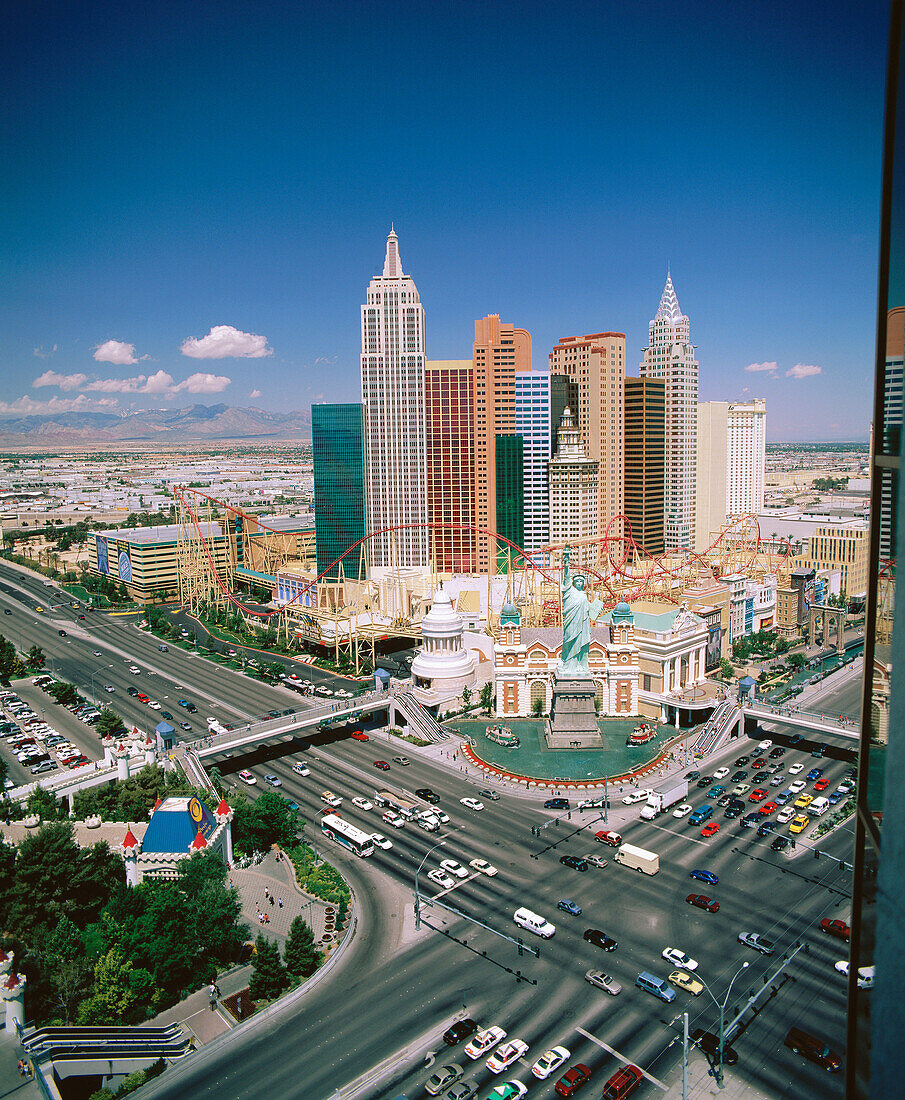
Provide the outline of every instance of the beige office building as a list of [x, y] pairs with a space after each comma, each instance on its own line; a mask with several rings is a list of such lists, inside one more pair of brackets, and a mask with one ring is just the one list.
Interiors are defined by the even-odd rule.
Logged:
[[[565, 376], [577, 387], [578, 408], [572, 410], [589, 460], [598, 463], [598, 535], [603, 536], [611, 519], [623, 513], [625, 345], [625, 334], [616, 332], [603, 332], [582, 336], [562, 338], [549, 355], [550, 373]], [[611, 527], [611, 534], [621, 534], [621, 525]]]
[[729, 403], [712, 401], [697, 404], [697, 434], [695, 501], [695, 528], [694, 549], [700, 554], [709, 546], [727, 519], [727, 452]]
[[572, 549], [572, 562], [576, 565], [597, 563], [597, 549], [595, 545], [578, 545], [581, 541], [596, 539], [598, 530], [598, 463], [588, 458], [571, 410], [566, 407], [557, 434], [556, 451], [548, 466], [550, 537], [551, 544], [557, 546], [569, 545]]

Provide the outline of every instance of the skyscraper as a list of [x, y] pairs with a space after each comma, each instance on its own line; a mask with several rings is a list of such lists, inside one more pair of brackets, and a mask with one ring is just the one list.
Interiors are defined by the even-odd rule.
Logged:
[[695, 531], [693, 549], [697, 552], [703, 552], [711, 543], [727, 519], [727, 484], [728, 462], [727, 458], [729, 403], [720, 401], [698, 403], [697, 414], [695, 512]]
[[524, 498], [524, 549], [535, 550], [549, 542], [548, 463], [551, 457], [551, 375], [546, 371], [517, 371], [516, 376], [516, 431], [523, 439]]
[[[550, 373], [566, 376], [577, 391], [577, 408], [570, 406], [589, 458], [598, 463], [598, 535], [603, 536], [611, 519], [623, 513], [625, 334], [616, 332], [601, 332], [588, 335], [561, 339], [549, 356]], [[611, 534], [621, 534], [621, 524], [610, 527]]]
[[471, 360], [429, 361], [426, 366], [427, 467], [430, 474], [428, 485], [428, 517], [431, 524], [429, 548], [437, 570], [444, 573], [470, 573], [475, 571], [477, 546], [474, 530], [475, 510], [474, 430], [472, 400], [472, 383], [473, 365]]
[[572, 547], [572, 562], [577, 565], [596, 563], [598, 556], [596, 545], [580, 545], [581, 541], [595, 539], [598, 532], [598, 462], [588, 458], [582, 438], [571, 411], [567, 406], [557, 432], [556, 453], [549, 463], [550, 541], [552, 545], [562, 546], [567, 544]]
[[379, 532], [369, 541], [371, 569], [427, 566], [429, 555], [428, 529], [407, 525], [427, 523], [427, 485], [425, 403], [425, 313], [413, 280], [403, 273], [395, 231], [387, 237], [386, 255], [382, 275], [371, 278], [365, 303], [361, 308], [362, 351], [361, 356], [362, 401], [365, 413], [367, 522], [370, 531]]
[[641, 378], [664, 378], [666, 385], [665, 446], [665, 524], [664, 539], [666, 551], [693, 546], [696, 472], [696, 445], [698, 382], [698, 365], [690, 338], [689, 318], [681, 313], [669, 272], [656, 317], [649, 323], [649, 339], [640, 368]]
[[765, 477], [766, 405], [765, 399], [755, 399], [745, 402], [729, 404], [727, 423], [727, 470], [726, 474], [727, 492], [726, 512], [729, 517], [738, 517], [747, 514], [757, 515], [763, 510]]
[[629, 522], [633, 538], [648, 554], [663, 554], [665, 382], [661, 379], [643, 379], [627, 377], [625, 381], [625, 420], [624, 513]]
[[[473, 392], [475, 484], [475, 524], [484, 531], [498, 531], [512, 538], [511, 521], [513, 510], [511, 499], [506, 502], [504, 524], [509, 529], [505, 530], [498, 524], [497, 495], [497, 437], [516, 435], [516, 372], [531, 370], [531, 337], [527, 331], [502, 322], [498, 315], [489, 315], [475, 322], [475, 338], [473, 348]], [[496, 543], [492, 537], [478, 535], [477, 540], [477, 568], [480, 573], [496, 571]], [[510, 448], [506, 452], [508, 469], [505, 481], [507, 492], [514, 489], [512, 479], [516, 454]]]
[[[311, 407], [313, 474], [314, 478], [317, 569], [321, 574], [365, 535], [365, 478], [363, 410], [361, 404], [316, 404]], [[365, 573], [361, 566], [362, 555], [366, 552], [364, 546], [358, 546], [343, 559], [342, 568], [346, 576], [356, 578]], [[327, 579], [337, 579], [339, 566], [334, 566], [327, 575]]]

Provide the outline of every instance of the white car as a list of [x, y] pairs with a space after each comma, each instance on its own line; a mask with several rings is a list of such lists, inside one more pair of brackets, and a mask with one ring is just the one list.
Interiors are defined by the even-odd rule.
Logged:
[[570, 1051], [562, 1046], [556, 1046], [545, 1051], [532, 1067], [532, 1074], [539, 1079], [545, 1080], [569, 1059]]
[[298, 761], [292, 764], [292, 770], [296, 773], [302, 776], [310, 776], [310, 770], [306, 762], [302, 761]]
[[622, 803], [625, 805], [632, 805], [632, 804], [647, 800], [649, 791], [645, 790], [639, 790], [631, 792], [622, 798]]
[[245, 770], [238, 773], [238, 778], [247, 785], [256, 785], [256, 777], [249, 771]]
[[677, 819], [681, 819], [689, 815], [693, 810], [693, 806], [687, 803], [683, 803], [674, 810], [672, 816]]
[[695, 971], [698, 967], [698, 962], [688, 956], [683, 952], [676, 948], [667, 948], [661, 953], [661, 957], [677, 967], [689, 971]]
[[792, 820], [796, 815], [796, 811], [794, 807], [790, 806], [782, 809], [777, 815], [776, 821], [781, 824], [785, 824]]
[[806, 782], [804, 781], [798, 780], [790, 784], [789, 789], [793, 794], [798, 794], [805, 790], [806, 786]]
[[586, 855], [582, 857], [589, 865], [599, 868], [604, 868], [609, 864], [606, 858], [590, 854], [592, 855]]
[[465, 1055], [474, 1060], [478, 1059], [491, 1048], [506, 1038], [507, 1032], [499, 1026], [493, 1026], [482, 1031], [477, 1032], [464, 1049]]
[[393, 811], [387, 810], [382, 816], [382, 820], [387, 824], [395, 828], [403, 828], [405, 823], [403, 818], [398, 814]]
[[[874, 982], [875, 966], [867, 966], [859, 968], [858, 973], [858, 988], [865, 989], [873, 988]], [[847, 978], [849, 973], [850, 960], [840, 960], [835, 965], [835, 970]]]
[[505, 1070], [525, 1054], [528, 1049], [528, 1044], [521, 1040], [515, 1039], [502, 1044], [487, 1060], [485, 1064], [492, 1073], [499, 1073]]
[[162, 709], [160, 703], [154, 700], [149, 700], [148, 704], [149, 708], [156, 710]]
[[[526, 1096], [528, 1091], [526, 1086], [517, 1080], [511, 1080], [502, 1083], [494, 1087], [487, 1095], [487, 1100], [520, 1100]], [[451, 1097], [455, 1094], [451, 1092], [446, 1095]]]
[[445, 859], [440, 861], [439, 867], [450, 875], [460, 879], [468, 877], [468, 871], [459, 863], [452, 859]]
[[483, 859], [474, 859], [469, 861], [469, 866], [475, 870], [492, 878], [498, 874], [498, 869], [487, 861]]
[[713, 777], [716, 781], [724, 778], [730, 774], [730, 769], [724, 766], [719, 768], [713, 773]]
[[480, 811], [484, 809], [484, 804], [474, 798], [467, 797], [459, 799], [459, 803], [475, 811]]
[[759, 754], [768, 751], [772, 747], [773, 743], [771, 739], [766, 739], [758, 744], [757, 749]]
[[351, 800], [353, 805], [363, 810], [371, 810], [374, 808], [372, 802], [362, 797], [355, 797]]
[[137, 666], [131, 665], [128, 670], [131, 674], [135, 675], [140, 674], [140, 670]]
[[789, 767], [788, 771], [790, 775], [795, 775], [800, 773], [804, 768], [804, 763], [798, 762]]
[[392, 842], [382, 834], [376, 833], [371, 835], [371, 839], [376, 846], [384, 850], [389, 850], [393, 847]]
[[111, 685], [105, 685], [105, 691], [109, 693], [114, 693], [115, 691], [115, 687]]
[[449, 889], [455, 887], [455, 880], [446, 873], [439, 869], [434, 869], [429, 872], [427, 877], [432, 881], [444, 889]]

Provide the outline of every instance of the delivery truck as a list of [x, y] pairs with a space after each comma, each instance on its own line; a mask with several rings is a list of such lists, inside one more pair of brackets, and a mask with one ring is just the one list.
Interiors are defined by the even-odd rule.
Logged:
[[637, 870], [649, 875], [653, 875], [659, 872], [659, 858], [657, 854], [629, 844], [623, 844], [617, 851], [614, 857], [615, 862]]
[[646, 805], [642, 808], [640, 816], [642, 820], [651, 820], [658, 816], [674, 805], [686, 799], [688, 792], [688, 782], [686, 778], [676, 779], [657, 790], [652, 791], [648, 797]]

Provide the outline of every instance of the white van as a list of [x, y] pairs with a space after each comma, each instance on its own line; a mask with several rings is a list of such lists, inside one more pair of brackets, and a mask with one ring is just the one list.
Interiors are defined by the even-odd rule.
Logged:
[[555, 932], [555, 926], [542, 917], [523, 907], [516, 910], [514, 914], [514, 919], [517, 924], [535, 934], [544, 938], [551, 938]]
[[807, 808], [808, 815], [816, 817], [822, 816], [830, 807], [830, 803], [826, 797], [818, 796], [811, 802]]

